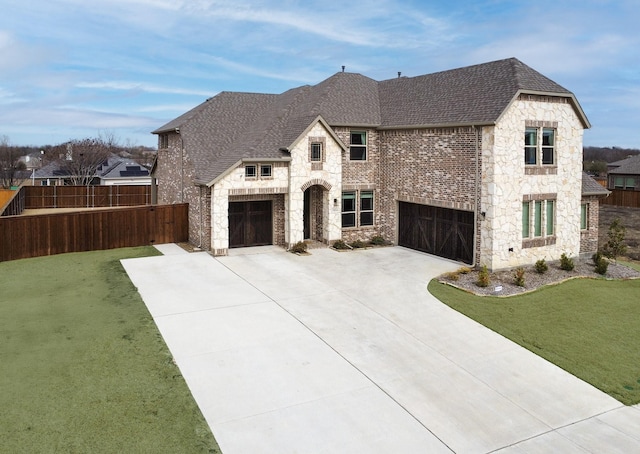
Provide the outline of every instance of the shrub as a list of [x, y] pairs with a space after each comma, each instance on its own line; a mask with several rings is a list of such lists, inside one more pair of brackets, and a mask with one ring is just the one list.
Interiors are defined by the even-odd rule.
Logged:
[[602, 260], [603, 256], [603, 255], [601, 251], [598, 251], [592, 255], [592, 260], [595, 266], [596, 265]]
[[356, 240], [351, 243], [350, 244], [351, 247], [355, 249], [359, 248], [363, 248], [365, 247], [365, 243], [360, 240]]
[[545, 260], [543, 259], [539, 259], [541, 260], [536, 261], [534, 267], [535, 269], [538, 274], [543, 274], [548, 271], [548, 266]]
[[571, 271], [574, 269], [575, 265], [573, 259], [567, 256], [565, 252], [561, 255], [560, 262], [560, 268], [563, 270], [567, 271]]
[[488, 287], [490, 283], [490, 277], [489, 272], [486, 265], [483, 265], [478, 274], [478, 279], [477, 277], [476, 285], [480, 287]]
[[306, 243], [302, 241], [300, 241], [291, 247], [290, 251], [294, 253], [304, 253], [307, 251], [307, 247], [308, 247]]
[[517, 286], [524, 287], [525, 285], [525, 269], [521, 267], [518, 267], [514, 272], [514, 282]]
[[462, 267], [457, 270], [457, 272], [460, 274], [468, 274], [472, 271], [471, 268], [467, 267]]
[[382, 236], [378, 235], [373, 237], [370, 240], [370, 244], [379, 246], [381, 245], [385, 245], [388, 243], [387, 242]]
[[336, 249], [340, 250], [349, 249], [349, 247], [344, 241], [340, 239], [341, 240], [336, 240], [333, 244], [333, 248]]
[[604, 275], [602, 276], [606, 275], [608, 269], [609, 263], [609, 262], [600, 252], [596, 252], [598, 253], [594, 254], [593, 259], [595, 266], [595, 271], [599, 274]]
[[620, 218], [613, 219], [613, 221], [608, 230], [607, 235], [609, 239], [604, 246], [603, 251], [604, 255], [609, 258], [614, 260], [619, 256], [626, 254], [627, 247], [624, 243], [624, 239], [626, 234], [626, 228], [621, 224]]

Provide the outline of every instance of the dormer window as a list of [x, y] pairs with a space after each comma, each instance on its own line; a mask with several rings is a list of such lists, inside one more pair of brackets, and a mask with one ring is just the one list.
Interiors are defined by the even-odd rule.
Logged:
[[322, 160], [322, 143], [311, 143], [311, 151], [310, 158], [312, 162], [321, 162]]

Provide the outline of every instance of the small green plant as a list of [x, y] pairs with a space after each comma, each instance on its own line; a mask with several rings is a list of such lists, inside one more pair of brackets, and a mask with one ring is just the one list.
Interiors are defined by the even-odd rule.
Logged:
[[539, 274], [543, 274], [548, 271], [548, 266], [544, 258], [536, 261], [534, 267], [535, 271]]
[[565, 252], [561, 255], [560, 262], [560, 268], [563, 270], [567, 271], [571, 271], [574, 269], [575, 265], [573, 259], [567, 256]]
[[349, 249], [349, 247], [346, 243], [346, 242], [341, 239], [337, 240], [333, 243], [333, 248], [338, 250], [342, 250]]
[[387, 242], [382, 236], [378, 235], [373, 237], [369, 240], [370, 244], [378, 246], [385, 245], [387, 244]]
[[626, 253], [627, 247], [624, 243], [626, 232], [626, 227], [621, 222], [620, 218], [615, 218], [612, 222], [607, 233], [608, 238], [609, 238], [602, 251], [605, 256], [613, 260]]
[[599, 274], [604, 276], [607, 272], [609, 264], [609, 262], [606, 258], [602, 257], [598, 262], [595, 267], [595, 271]]
[[308, 247], [306, 243], [302, 241], [299, 241], [291, 247], [290, 251], [294, 253], [304, 253], [307, 251], [307, 247]]
[[525, 285], [525, 269], [521, 267], [518, 267], [514, 272], [514, 281], [515, 285], [522, 287], [526, 286]]
[[592, 255], [592, 260], [595, 266], [596, 265], [597, 265], [601, 259], [602, 259], [603, 255], [601, 251], [598, 251]]
[[490, 283], [490, 275], [486, 265], [483, 265], [478, 274], [478, 279], [477, 277], [476, 285], [480, 287], [488, 287]]
[[356, 240], [351, 243], [350, 244], [351, 247], [355, 249], [359, 248], [363, 248], [365, 247], [365, 243], [363, 241], [359, 240]]

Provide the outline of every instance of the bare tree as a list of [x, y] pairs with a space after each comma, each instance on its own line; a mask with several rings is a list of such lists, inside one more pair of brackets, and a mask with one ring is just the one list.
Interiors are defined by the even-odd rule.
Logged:
[[118, 147], [115, 137], [111, 134], [106, 135], [100, 135], [96, 138], [88, 138], [70, 141], [57, 147], [57, 154], [59, 155], [60, 169], [66, 172], [72, 185], [90, 185], [96, 176], [97, 171], [108, 159]]
[[19, 186], [28, 176], [25, 164], [19, 160], [21, 156], [17, 148], [10, 145], [9, 137], [5, 135], [0, 135], [0, 187], [7, 189], [14, 186]]

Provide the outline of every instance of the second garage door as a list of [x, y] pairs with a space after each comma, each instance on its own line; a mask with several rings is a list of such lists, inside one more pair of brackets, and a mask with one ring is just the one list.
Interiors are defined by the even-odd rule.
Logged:
[[399, 230], [398, 245], [410, 248], [469, 264], [473, 262], [473, 254], [474, 216], [472, 212], [443, 208], [433, 206], [399, 202]]
[[249, 201], [247, 202], [229, 202], [229, 248], [268, 245], [273, 244], [272, 201]]

